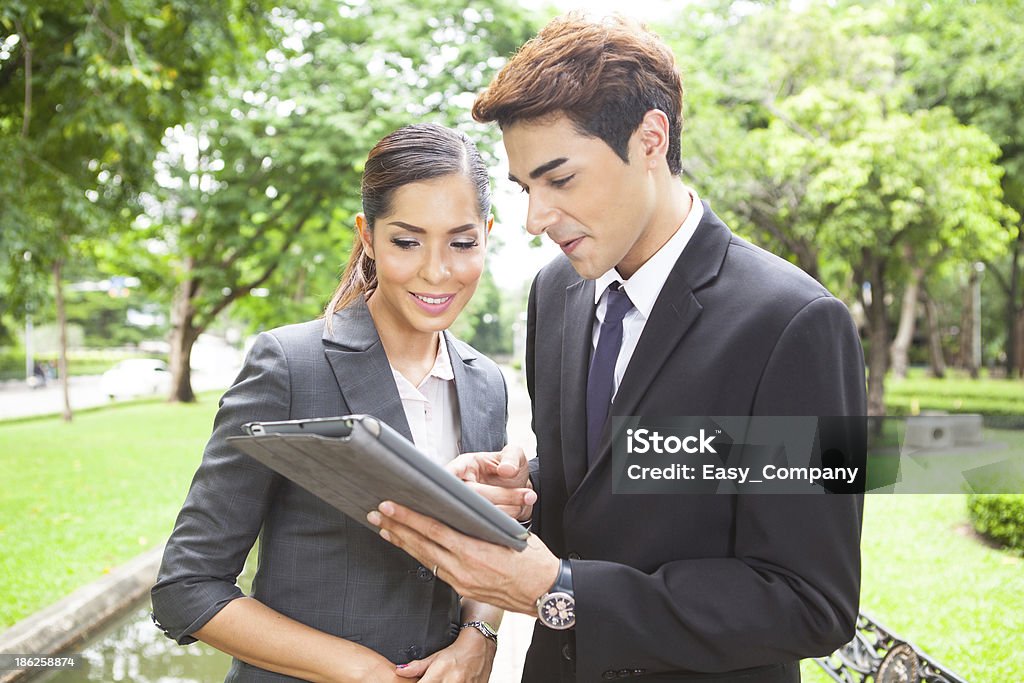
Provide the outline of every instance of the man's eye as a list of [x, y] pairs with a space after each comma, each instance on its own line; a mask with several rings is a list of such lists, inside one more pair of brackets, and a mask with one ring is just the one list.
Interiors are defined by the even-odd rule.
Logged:
[[550, 181], [551, 185], [558, 187], [562, 187], [575, 177], [575, 173], [570, 175], [559, 179], [554, 179]]
[[398, 238], [394, 238], [396, 239], [392, 239], [392, 243], [402, 249], [410, 249], [415, 247], [419, 244], [415, 240]]

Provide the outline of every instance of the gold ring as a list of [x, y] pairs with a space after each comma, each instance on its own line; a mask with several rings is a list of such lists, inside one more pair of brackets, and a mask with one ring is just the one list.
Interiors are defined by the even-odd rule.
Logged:
[[439, 565], [435, 564], [432, 571], [433, 575], [436, 579], [438, 571], [438, 566]]

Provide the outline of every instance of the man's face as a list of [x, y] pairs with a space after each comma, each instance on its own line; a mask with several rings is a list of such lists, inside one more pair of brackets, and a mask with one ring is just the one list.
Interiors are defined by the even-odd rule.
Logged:
[[630, 164], [626, 164], [602, 139], [581, 135], [565, 115], [515, 123], [503, 128], [503, 141], [509, 157], [510, 179], [519, 184], [530, 196], [526, 227], [533, 236], [545, 233], [560, 246], [578, 273], [584, 278], [595, 279], [615, 266], [627, 278], [655, 252], [660, 244], [651, 245], [648, 233], [656, 206], [656, 194], [650, 165], [644, 155], [639, 133], [634, 133], [629, 145]]

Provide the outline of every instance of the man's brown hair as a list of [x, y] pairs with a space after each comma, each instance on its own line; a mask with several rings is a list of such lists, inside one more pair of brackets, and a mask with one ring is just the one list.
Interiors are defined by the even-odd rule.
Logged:
[[527, 121], [564, 113], [582, 134], [600, 138], [628, 164], [628, 141], [650, 109], [659, 109], [668, 116], [670, 138], [667, 160], [670, 171], [677, 175], [681, 172], [682, 84], [673, 54], [660, 38], [638, 23], [616, 16], [597, 22], [574, 13], [553, 20], [521, 48], [475, 101], [471, 114], [479, 122], [495, 121], [502, 127], [520, 121]]

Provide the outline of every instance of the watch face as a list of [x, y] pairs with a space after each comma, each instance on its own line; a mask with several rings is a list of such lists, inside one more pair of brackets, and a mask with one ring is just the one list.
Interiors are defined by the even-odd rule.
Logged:
[[543, 597], [538, 608], [538, 616], [545, 625], [553, 629], [560, 630], [569, 629], [575, 625], [575, 605], [574, 598], [567, 593], [561, 592], [549, 593]]

